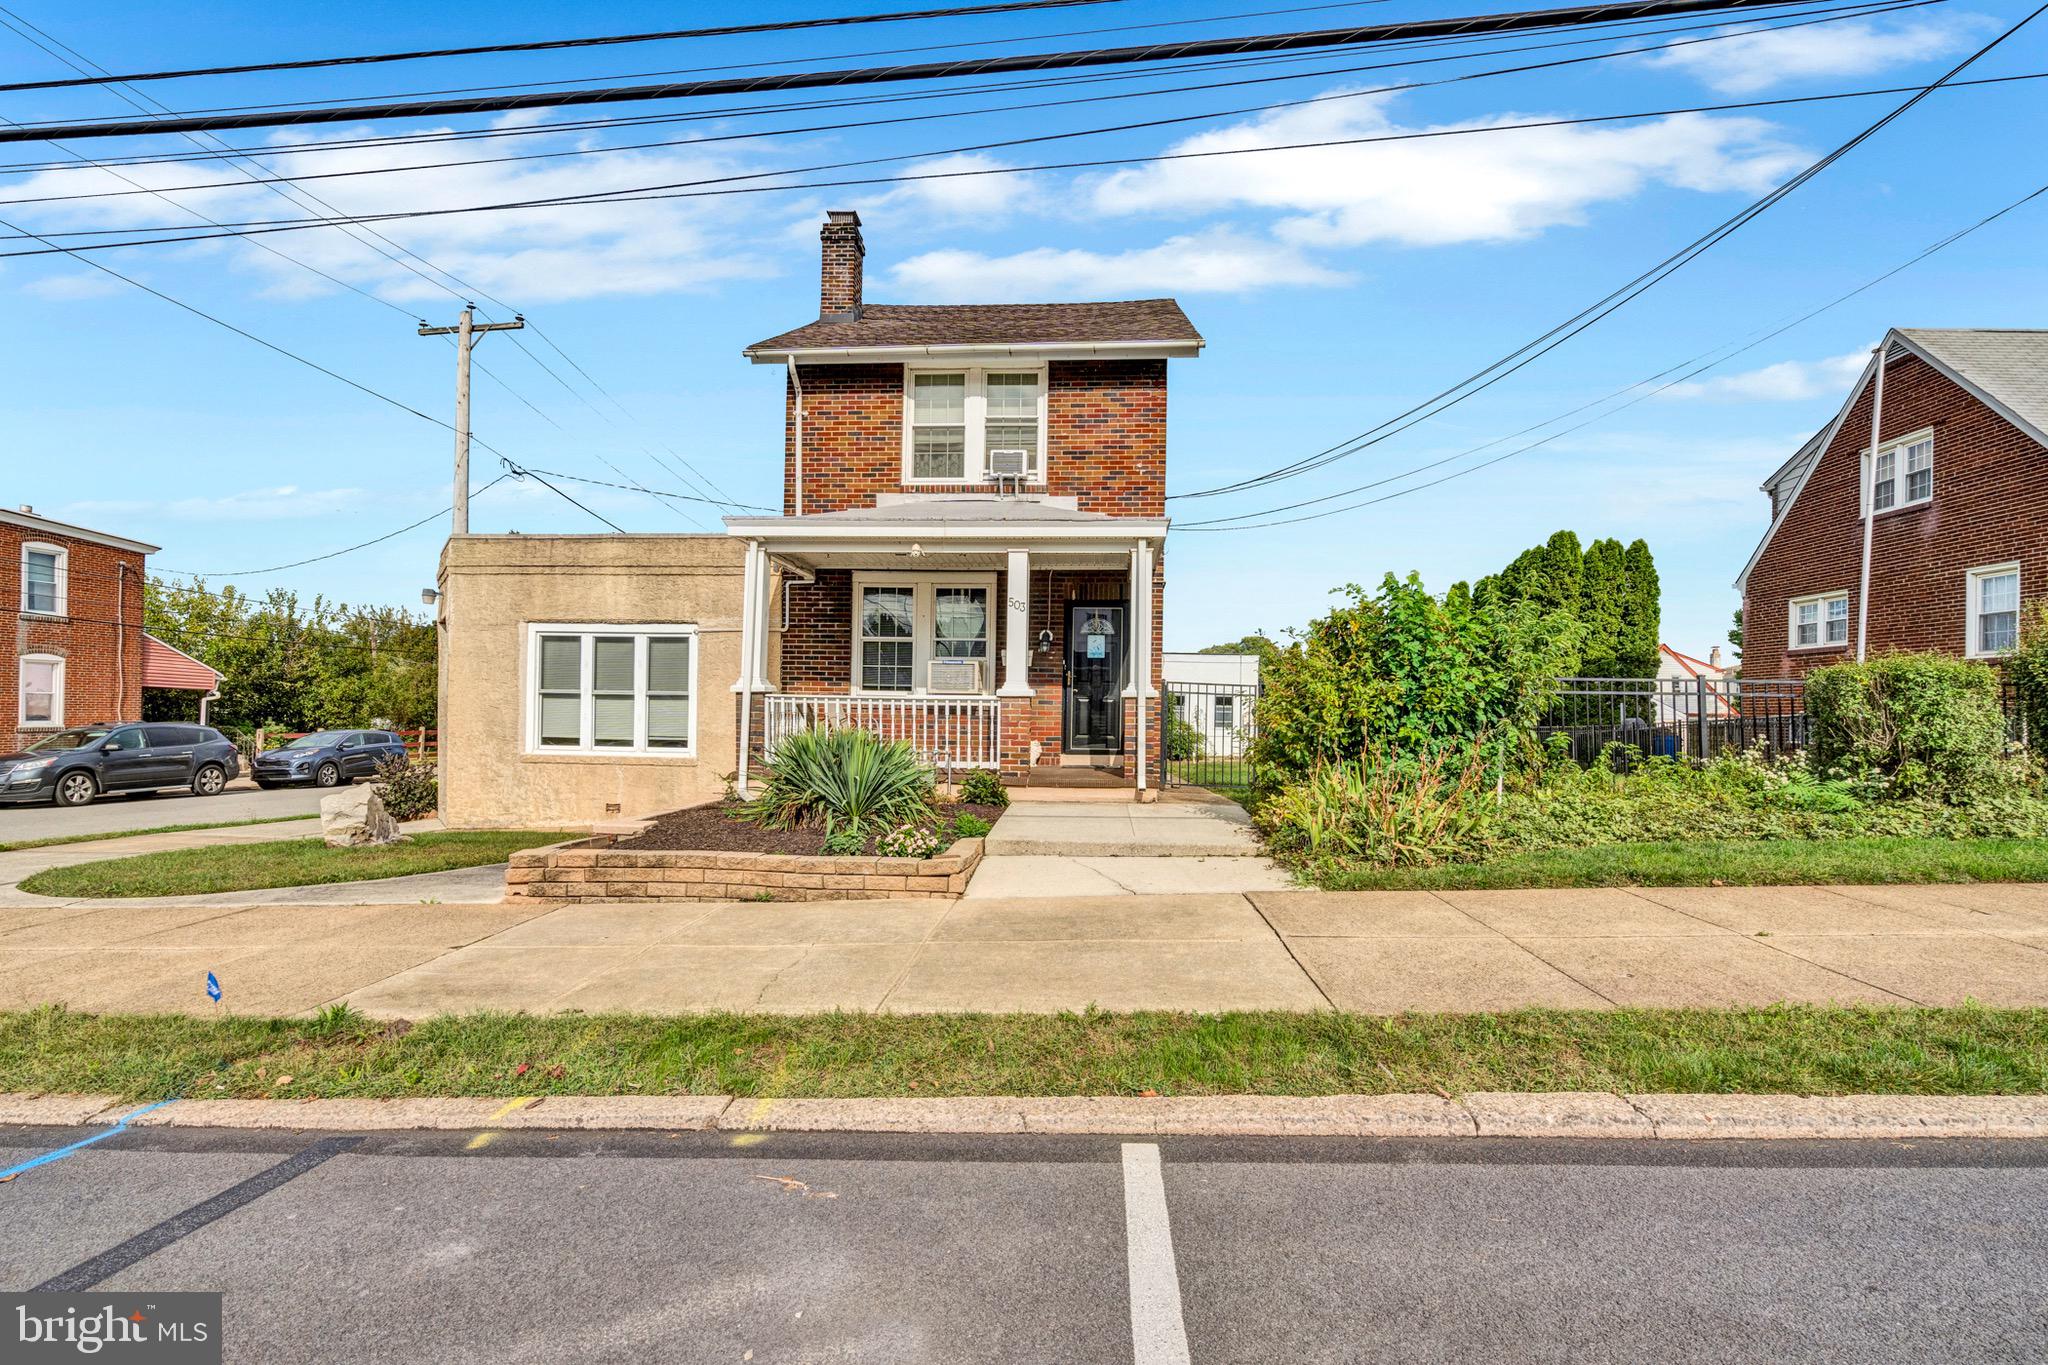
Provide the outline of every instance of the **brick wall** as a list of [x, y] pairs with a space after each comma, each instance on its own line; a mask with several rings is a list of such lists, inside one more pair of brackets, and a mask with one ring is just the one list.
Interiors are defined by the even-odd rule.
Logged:
[[[1047, 376], [1046, 493], [1073, 498], [1082, 510], [1129, 516], [1163, 516], [1166, 451], [1166, 360], [1050, 362]], [[963, 485], [920, 485], [903, 479], [904, 368], [896, 364], [800, 366], [804, 408], [804, 513], [818, 513], [872, 506], [877, 492], [960, 492]], [[795, 513], [795, 387], [785, 383], [785, 514]]]
[[[1968, 571], [2014, 560], [2020, 564], [2023, 607], [2048, 595], [2048, 496], [2039, 477], [2048, 452], [1927, 363], [1909, 354], [1887, 364], [1880, 438], [1887, 442], [1931, 426], [1935, 435], [1934, 493], [1931, 502], [1879, 514], [1873, 521], [1868, 653], [1907, 650], [1966, 651]], [[1745, 597], [1743, 672], [1753, 678], [1796, 676], [1821, 665], [1853, 657], [1863, 529], [1860, 514], [1861, 453], [1869, 444], [1872, 392], [1865, 387], [1748, 579]], [[1849, 643], [1841, 647], [1793, 650], [1788, 648], [1788, 602], [1795, 598], [1838, 590], [1849, 593]]]
[[[0, 728], [8, 749], [18, 748], [47, 729], [21, 729], [20, 658], [33, 654], [57, 656], [65, 661], [62, 715], [66, 723], [141, 719], [143, 555], [86, 540], [0, 523], [0, 609], [11, 626], [9, 647], [0, 651], [0, 696], [5, 696]], [[68, 551], [65, 615], [59, 618], [23, 613], [23, 545], [27, 542], [55, 545]]]

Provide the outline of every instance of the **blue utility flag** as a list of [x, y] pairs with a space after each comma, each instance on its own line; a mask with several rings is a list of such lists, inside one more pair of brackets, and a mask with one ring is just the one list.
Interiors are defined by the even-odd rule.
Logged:
[[210, 999], [218, 1003], [222, 997], [222, 991], [214, 972], [208, 971], [206, 978], [206, 992]]

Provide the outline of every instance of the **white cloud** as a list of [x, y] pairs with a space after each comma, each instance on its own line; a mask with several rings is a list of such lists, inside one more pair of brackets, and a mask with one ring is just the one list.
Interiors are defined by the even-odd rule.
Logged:
[[1656, 396], [1664, 400], [1791, 401], [1844, 396], [1870, 357], [1866, 349], [1813, 361], [1783, 361], [1752, 370], [1673, 385]]
[[1342, 283], [1346, 277], [1307, 260], [1294, 248], [1223, 231], [1172, 237], [1158, 245], [1114, 252], [1042, 247], [997, 257], [966, 249], [943, 249], [911, 257], [891, 271], [892, 282], [903, 295], [934, 301], [1010, 302], [1044, 298], [1091, 298], [1243, 291], [1276, 286]]
[[91, 524], [93, 519], [147, 514], [177, 520], [217, 522], [267, 521], [326, 516], [363, 507], [369, 495], [357, 488], [310, 490], [290, 485], [251, 489], [215, 497], [191, 497], [164, 501], [92, 500], [69, 503], [63, 510], [65, 516]]
[[889, 173], [932, 176], [936, 178], [905, 182], [892, 190], [856, 201], [865, 222], [890, 227], [900, 220], [906, 223], [935, 217], [946, 220], [970, 219], [986, 223], [996, 214], [1014, 215], [1037, 208], [1036, 188], [1029, 177], [1011, 174], [981, 174], [1002, 169], [1008, 164], [986, 154], [966, 153], [913, 163], [898, 170], [889, 167]]
[[97, 272], [74, 272], [62, 274], [47, 275], [28, 281], [21, 286], [21, 292], [50, 301], [65, 302], [104, 297], [121, 291], [123, 286], [111, 277]]
[[1736, 36], [1672, 48], [1644, 59], [1652, 66], [1682, 71], [1716, 90], [1732, 94], [1752, 93], [1790, 82], [1814, 78], [1861, 75], [1955, 52], [1980, 21], [1974, 16], [1958, 16], [1945, 21], [1920, 21], [1886, 25], [1863, 21], [1828, 23], [1788, 29], [1752, 31], [1736, 28], [1721, 30]]
[[[1570, 126], [1182, 160], [1112, 173], [1093, 182], [1093, 205], [1106, 214], [1183, 213], [1252, 208], [1282, 213], [1274, 229], [1283, 240], [1303, 246], [1355, 246], [1376, 242], [1424, 246], [1524, 238], [1554, 226], [1581, 223], [1594, 205], [1628, 198], [1655, 184], [1704, 192], [1764, 190], [1804, 163], [1806, 157], [1774, 138], [1772, 126], [1758, 119], [1679, 115], [1624, 127]], [[1530, 116], [1506, 114], [1482, 122], [1418, 127], [1395, 122], [1387, 97], [1365, 97], [1286, 110], [1186, 139], [1171, 151], [1205, 152], [1526, 122]]]
[[[778, 263], [744, 243], [752, 212], [745, 196], [596, 205], [566, 204], [375, 223], [367, 226], [468, 281], [468, 288], [502, 295], [521, 303], [699, 289], [730, 279], [772, 274]], [[691, 182], [763, 169], [721, 151], [684, 147], [314, 180], [289, 189], [312, 194], [351, 215], [438, 209]], [[446, 300], [450, 295], [392, 257], [402, 254], [383, 242], [374, 247], [336, 228], [275, 234], [182, 249], [226, 258], [263, 279], [269, 293], [289, 297], [330, 293], [334, 287], [263, 248], [270, 247], [394, 301]], [[328, 210], [287, 201], [271, 189], [237, 180], [233, 166], [127, 166], [121, 174], [157, 190], [204, 182], [221, 188], [178, 193], [176, 200], [218, 220], [292, 219]], [[472, 144], [338, 148], [269, 159], [270, 173], [298, 175], [383, 171], [492, 154]], [[145, 224], [202, 224], [154, 195], [127, 195], [15, 208], [39, 228], [128, 228]], [[45, 172], [9, 189], [20, 198], [127, 190], [130, 186], [99, 169], [79, 167]], [[590, 144], [567, 134], [520, 139], [521, 152], [559, 151]]]

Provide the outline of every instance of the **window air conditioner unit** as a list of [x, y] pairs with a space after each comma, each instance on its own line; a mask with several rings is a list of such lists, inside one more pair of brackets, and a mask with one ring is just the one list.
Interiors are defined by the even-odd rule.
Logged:
[[983, 691], [981, 677], [981, 660], [968, 658], [935, 658], [928, 662], [928, 691], [933, 694], [978, 694]]
[[1022, 448], [997, 448], [988, 451], [988, 470], [990, 478], [1020, 480], [1026, 477], [1029, 452]]

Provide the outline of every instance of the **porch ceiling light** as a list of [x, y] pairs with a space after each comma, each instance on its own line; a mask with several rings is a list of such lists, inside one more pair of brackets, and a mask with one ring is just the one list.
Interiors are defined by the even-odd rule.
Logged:
[[913, 542], [909, 551], [909, 556], [914, 559], [918, 559], [924, 557], [924, 552], [921, 543]]

